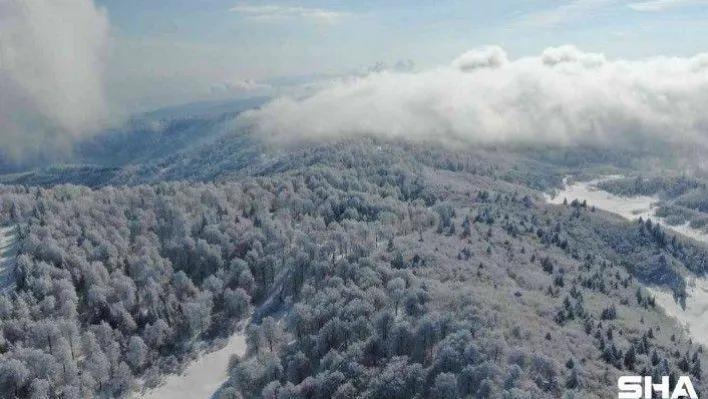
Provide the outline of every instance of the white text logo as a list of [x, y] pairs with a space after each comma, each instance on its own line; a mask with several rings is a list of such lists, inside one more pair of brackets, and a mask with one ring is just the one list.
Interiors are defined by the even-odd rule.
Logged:
[[661, 399], [675, 399], [684, 398], [697, 399], [698, 397], [689, 376], [680, 376], [673, 389], [670, 385], [670, 378], [667, 376], [663, 376], [660, 383], [656, 383], [652, 381], [652, 377], [632, 376], [621, 376], [618, 380], [619, 399], [651, 399], [654, 392], [661, 394]]

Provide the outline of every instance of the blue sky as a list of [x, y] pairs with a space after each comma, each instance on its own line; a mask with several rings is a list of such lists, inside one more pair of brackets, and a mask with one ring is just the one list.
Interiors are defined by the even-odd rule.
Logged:
[[586, 51], [605, 53], [608, 58], [637, 58], [665, 55], [688, 56], [707, 51], [708, 42], [708, 4], [707, 0], [655, 0], [651, 1], [589, 0], [500, 0], [378, 1], [374, 0], [346, 1], [303, 0], [293, 1], [164, 0], [96, 0], [97, 4], [107, 10], [114, 37], [111, 77], [116, 95], [141, 107], [208, 97], [213, 94], [213, 85], [231, 84], [231, 88], [252, 88], [277, 77], [330, 74], [337, 75], [348, 74], [381, 61], [391, 64], [403, 59], [411, 59], [420, 69], [444, 65], [470, 48], [491, 44], [503, 46], [513, 58], [540, 54], [546, 47], [572, 44]]

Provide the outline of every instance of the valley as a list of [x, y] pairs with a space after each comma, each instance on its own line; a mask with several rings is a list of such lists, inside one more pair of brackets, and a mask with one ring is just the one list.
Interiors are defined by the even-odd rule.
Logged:
[[[619, 179], [623, 176], [610, 176], [586, 182], [580, 182], [569, 184], [564, 180], [565, 188], [546, 197], [550, 203], [561, 204], [572, 200], [587, 201], [587, 206], [594, 206], [600, 209], [617, 214], [629, 220], [650, 219], [657, 223], [661, 223], [668, 229], [682, 235], [703, 243], [708, 243], [708, 234], [700, 230], [692, 228], [687, 224], [676, 226], [666, 223], [666, 219], [655, 215], [656, 204], [660, 201], [659, 198], [643, 196], [635, 197], [623, 197], [617, 196], [598, 188], [596, 183]], [[693, 338], [703, 345], [708, 345], [708, 281], [705, 277], [689, 274], [687, 278], [687, 297], [684, 305], [680, 304], [671, 292], [663, 289], [650, 286], [646, 288], [656, 297], [657, 304], [670, 316], [676, 319], [681, 325], [685, 325]]]

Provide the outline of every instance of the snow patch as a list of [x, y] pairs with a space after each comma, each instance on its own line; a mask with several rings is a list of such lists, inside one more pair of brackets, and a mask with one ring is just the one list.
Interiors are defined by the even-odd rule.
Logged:
[[599, 209], [614, 213], [628, 220], [636, 220], [641, 217], [645, 219], [649, 217], [655, 220], [654, 209], [659, 200], [658, 198], [646, 196], [630, 197], [620, 197], [599, 189], [596, 185], [602, 182], [620, 178], [622, 176], [609, 176], [586, 182], [577, 182], [570, 185], [567, 184], [568, 178], [564, 179], [565, 188], [552, 196], [547, 194], [545, 195], [547, 202], [555, 204], [562, 204], [566, 199], [569, 203], [576, 199], [580, 201], [586, 200], [589, 206], [594, 206]]
[[228, 379], [228, 365], [231, 355], [243, 356], [246, 351], [246, 336], [241, 332], [231, 336], [227, 344], [224, 348], [204, 355], [188, 366], [183, 375], [171, 375], [166, 378], [163, 385], [144, 393], [135, 394], [135, 399], [210, 399]]
[[14, 285], [12, 274], [14, 263], [16, 250], [15, 246], [16, 236], [14, 227], [9, 227], [0, 227], [0, 293], [9, 291]]
[[572, 184], [567, 184], [568, 178], [564, 179], [565, 188], [552, 195], [545, 194], [546, 201], [553, 204], [562, 204], [566, 198], [569, 203], [576, 199], [580, 201], [586, 200], [588, 206], [594, 206], [599, 209], [616, 214], [628, 220], [637, 220], [641, 217], [645, 220], [650, 218], [652, 221], [660, 223], [663, 227], [682, 235], [704, 243], [708, 243], [708, 234], [690, 227], [688, 223], [683, 225], [675, 226], [668, 224], [664, 218], [654, 215], [661, 199], [651, 196], [623, 197], [612, 194], [597, 187], [599, 183], [624, 177], [620, 175], [613, 175], [585, 182], [576, 182]]
[[655, 296], [656, 302], [664, 311], [667, 315], [677, 320], [679, 323], [687, 328], [690, 335], [700, 344], [708, 347], [708, 316], [708, 279], [704, 278], [697, 278], [692, 282], [690, 282], [686, 288], [687, 294], [685, 309], [682, 309], [679, 304], [675, 301], [671, 292], [659, 290], [653, 287], [647, 287], [651, 294]]

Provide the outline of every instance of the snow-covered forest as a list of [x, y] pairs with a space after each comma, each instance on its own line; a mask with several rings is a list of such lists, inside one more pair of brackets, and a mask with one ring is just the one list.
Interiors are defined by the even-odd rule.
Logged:
[[[431, 1], [221, 0], [0, 0], [0, 399], [606, 399], [641, 390], [620, 377], [642, 380], [645, 396], [679, 397], [683, 386], [707, 399], [708, 301], [708, 61], [708, 0]], [[648, 392], [669, 386], [669, 395]]]
[[[247, 132], [234, 132], [153, 161], [126, 163], [109, 172], [97, 166], [42, 169], [16, 176], [0, 189], [0, 215], [14, 251], [2, 279], [13, 286], [0, 294], [0, 389], [4, 397], [25, 398], [129, 397], [150, 390], [235, 334], [244, 334], [247, 352], [228, 361], [226, 383], [214, 393], [217, 398], [606, 398], [615, 394], [616, 377], [630, 372], [645, 375], [691, 375], [702, 391], [704, 349], [658, 306], [647, 284], [671, 291], [679, 304], [686, 294], [685, 273], [703, 274], [708, 248], [646, 219], [628, 221], [575, 199], [549, 205], [542, 192], [561, 186], [564, 175], [578, 169], [571, 149], [561, 162], [554, 151], [540, 149], [532, 157], [515, 150], [470, 149], [454, 150], [434, 145], [372, 139], [335, 140], [285, 149], [260, 143]], [[598, 159], [594, 164], [605, 168], [613, 163]], [[582, 155], [592, 160], [592, 149]]]

